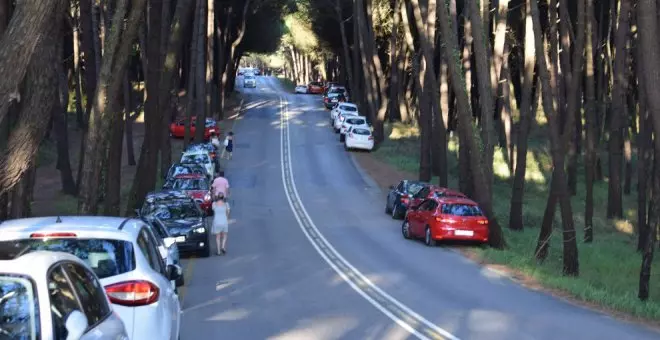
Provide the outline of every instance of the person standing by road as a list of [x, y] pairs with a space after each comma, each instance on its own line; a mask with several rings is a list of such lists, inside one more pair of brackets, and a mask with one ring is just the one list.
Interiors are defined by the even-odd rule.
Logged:
[[214, 213], [212, 225], [212, 232], [215, 236], [217, 256], [226, 254], [226, 243], [228, 234], [229, 214], [230, 213], [229, 208], [225, 201], [225, 196], [221, 193], [216, 196], [214, 203], [213, 201], [212, 208]]
[[225, 154], [227, 154], [227, 159], [231, 159], [232, 157], [233, 152], [234, 136], [233, 132], [230, 131], [225, 139], [224, 143], [224, 147], [221, 158], [225, 159]]
[[224, 196], [222, 197], [228, 198], [229, 196], [229, 184], [228, 180], [224, 177], [225, 175], [224, 170], [220, 170], [218, 173], [218, 177], [215, 178], [212, 184], [212, 194], [214, 197], [221, 194]]
[[[220, 151], [221, 149], [221, 144], [217, 135], [214, 131], [210, 135], [210, 141], [213, 146], [214, 146], [216, 156]], [[214, 160], [216, 172], [217, 174], [220, 170], [220, 161], [218, 157], [217, 156], [212, 160]]]

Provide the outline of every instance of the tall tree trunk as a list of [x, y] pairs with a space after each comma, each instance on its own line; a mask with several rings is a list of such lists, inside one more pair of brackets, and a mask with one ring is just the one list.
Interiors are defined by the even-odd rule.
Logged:
[[[47, 13], [30, 13], [32, 3], [26, 2], [27, 9], [21, 15], [35, 15], [41, 18], [41, 14], [48, 25], [44, 27], [41, 39], [33, 38], [39, 41], [34, 49], [26, 70], [24, 86], [22, 90], [21, 111], [15, 127], [11, 130], [6, 148], [0, 157], [0, 194], [4, 194], [15, 187], [19, 183], [29, 178], [30, 169], [34, 166], [39, 146], [46, 133], [55, 105], [59, 100], [59, 69], [62, 39], [60, 34], [62, 25], [64, 6], [63, 1], [48, 2]], [[7, 38], [16, 27], [16, 19], [30, 22], [31, 17], [18, 17], [18, 8], [12, 19], [9, 30], [2, 38]], [[0, 48], [0, 61], [3, 60], [3, 50], [6, 45], [2, 44]], [[23, 40], [30, 40], [26, 36]], [[13, 74], [12, 70], [7, 73]], [[25, 189], [21, 186], [20, 191]]]
[[[562, 151], [562, 143], [559, 130], [557, 112], [554, 105], [554, 99], [557, 92], [556, 77], [554, 69], [550, 75], [543, 46], [540, 16], [537, 3], [533, 0], [529, 0], [531, 4], [531, 13], [533, 24], [538, 70], [542, 86], [543, 105], [550, 129], [551, 149], [554, 170], [552, 186], [557, 188], [556, 193], [561, 209], [563, 229], [563, 274], [569, 276], [575, 276], [579, 275], [578, 253], [573, 222], [573, 216], [564, 165], [564, 155]], [[554, 194], [552, 189], [549, 200], [554, 199]], [[548, 241], [539, 239], [539, 243]], [[557, 51], [550, 51], [551, 54]]]
[[354, 82], [354, 77], [353, 64], [351, 58], [345, 25], [346, 20], [343, 18], [341, 0], [335, 0], [335, 5], [334, 7], [340, 29], [340, 33], [342, 41], [342, 45], [344, 57], [344, 63], [350, 91], [357, 93], [357, 86]]
[[596, 109], [596, 86], [594, 74], [595, 69], [594, 62], [595, 55], [594, 50], [594, 44], [597, 33], [594, 26], [594, 0], [586, 0], [586, 14], [585, 19], [587, 27], [586, 31], [585, 68], [585, 110], [586, 122], [585, 126], [586, 134], [585, 173], [586, 182], [585, 185], [586, 196], [585, 201], [585, 214], [584, 237], [585, 244], [593, 242], [593, 216], [594, 210], [593, 189], [596, 176], [596, 155], [597, 141], [596, 137], [598, 128], [597, 124]]
[[198, 8], [199, 12], [199, 21], [197, 44], [195, 49], [197, 64], [196, 68], [197, 72], [196, 78], [196, 109], [195, 113], [196, 117], [195, 124], [195, 142], [200, 143], [204, 140], [205, 122], [207, 116], [206, 107], [207, 90], [206, 83], [206, 57], [205, 53], [206, 39], [206, 32], [205, 27], [207, 8], [207, 2], [204, 0]]
[[72, 36], [73, 58], [73, 68], [75, 85], [74, 89], [76, 104], [75, 102], [76, 114], [76, 122], [79, 129], [83, 129], [85, 121], [84, 116], [82, 90], [82, 76], [80, 54], [80, 34], [79, 23], [81, 22], [79, 6], [71, 6], [71, 17], [73, 21], [72, 30], [73, 34]]
[[61, 62], [57, 64], [57, 69], [59, 84], [59, 102], [54, 105], [52, 114], [57, 143], [57, 152], [58, 156], [57, 163], [57, 169], [59, 169], [62, 188], [62, 192], [69, 195], [76, 195], [76, 185], [73, 177], [69, 153], [68, 130], [68, 110], [67, 110], [69, 94], [69, 90], [63, 63]]
[[[122, 28], [126, 14], [127, 0], [119, 0], [113, 18], [112, 28], [105, 49], [106, 53], [103, 59], [99, 81], [94, 99], [94, 104], [90, 115], [89, 128], [85, 144], [85, 162], [83, 168], [82, 180], [79, 186], [79, 199], [78, 210], [80, 214], [96, 214], [98, 210], [98, 201], [101, 171], [104, 153], [97, 151], [106, 150], [109, 140], [110, 127], [113, 122], [113, 115], [119, 116], [112, 110], [116, 107], [114, 103], [123, 80], [122, 76], [125, 71], [132, 43], [136, 37], [146, 0], [133, 0], [129, 16], [124, 29]], [[148, 136], [149, 126], [145, 127]]]
[[524, 52], [524, 69], [523, 82], [521, 96], [519, 129], [517, 138], [516, 161], [510, 208], [510, 216], [509, 227], [514, 230], [521, 230], [524, 228], [523, 209], [523, 202], [525, 187], [526, 164], [528, 145], [528, 139], [531, 123], [535, 116], [534, 111], [532, 94], [533, 90], [535, 65], [536, 61], [534, 35], [531, 14], [531, 6], [528, 0], [526, 4], [525, 15]]
[[618, 25], [615, 36], [615, 51], [614, 68], [613, 70], [615, 79], [612, 91], [612, 107], [610, 117], [609, 162], [608, 201], [607, 218], [619, 218], [623, 217], [623, 205], [622, 196], [621, 177], [623, 158], [623, 118], [627, 113], [626, 102], [627, 80], [628, 78], [626, 74], [627, 46], [628, 36], [630, 28], [629, 23], [630, 18], [629, 15], [631, 8], [631, 0], [621, 0], [621, 4]]
[[[457, 62], [449, 62], [448, 65], [450, 73], [452, 87], [456, 96], [456, 101], [458, 109], [459, 129], [459, 134], [463, 135], [469, 149], [473, 151], [470, 156], [470, 167], [472, 171], [473, 184], [475, 188], [484, 188], [488, 185], [486, 176], [482, 170], [483, 168], [478, 150], [477, 142], [474, 137], [472, 126], [472, 111], [465, 87], [465, 82], [459, 66]], [[492, 247], [500, 249], [505, 247], [505, 242], [501, 228], [494, 214], [492, 201], [490, 195], [486, 194], [481, 190], [475, 191], [475, 195], [476, 200], [481, 206], [489, 220], [489, 243]], [[445, 43], [442, 45], [445, 56], [450, 60], [455, 60], [453, 56], [458, 52], [458, 40], [456, 35], [451, 29], [449, 23], [450, 17], [445, 6], [440, 6], [441, 17], [439, 17], [440, 29], [442, 36], [446, 38]]]
[[196, 103], [194, 99], [199, 89], [196, 88], [197, 67], [198, 65], [196, 55], [196, 46], [198, 45], [200, 21], [199, 8], [203, 0], [196, 0], [194, 8], [195, 10], [192, 31], [192, 39], [189, 50], [189, 63], [186, 96], [185, 116], [184, 139], [184, 149], [187, 147], [192, 137], [191, 133], [192, 129], [191, 128], [193, 112], [195, 112], [200, 108], [196, 108]]

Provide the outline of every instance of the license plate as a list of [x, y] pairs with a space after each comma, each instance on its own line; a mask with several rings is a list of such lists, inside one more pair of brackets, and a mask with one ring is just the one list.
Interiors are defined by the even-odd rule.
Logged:
[[469, 230], [455, 230], [454, 233], [457, 236], [473, 236], [474, 234], [474, 232]]
[[330, 100], [334, 103], [335, 103], [339, 100], [335, 99]]
[[185, 242], [186, 238], [185, 236], [179, 236], [175, 238], [175, 241], [178, 242]]

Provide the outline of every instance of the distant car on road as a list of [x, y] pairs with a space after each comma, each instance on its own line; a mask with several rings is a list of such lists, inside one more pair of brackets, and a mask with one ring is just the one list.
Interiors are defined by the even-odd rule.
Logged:
[[[181, 138], [185, 138], [185, 119], [180, 119], [170, 124], [170, 137]], [[204, 139], [209, 141], [211, 133], [220, 134], [220, 130], [216, 121], [212, 118], [205, 118], [205, 124]], [[195, 135], [196, 127], [196, 116], [191, 117], [190, 132], [190, 136], [192, 139]]]
[[487, 219], [476, 202], [466, 198], [450, 197], [426, 199], [417, 207], [408, 211], [402, 225], [402, 234], [404, 238], [423, 238], [427, 246], [435, 246], [438, 241], [454, 240], [459, 241], [474, 241], [482, 243], [488, 242], [489, 228]]
[[295, 88], [295, 93], [298, 94], [307, 94], [308, 92], [308, 87], [305, 85], [297, 85]]
[[249, 87], [254, 88], [258, 87], [256, 85], [256, 78], [254, 75], [250, 74], [246, 74], [244, 77], [243, 83], [243, 87], [245, 88]]
[[339, 91], [335, 92], [330, 92], [324, 96], [323, 100], [325, 108], [328, 109], [332, 109], [333, 107], [339, 103], [347, 101], [345, 96], [344, 96], [343, 92]]
[[333, 108], [330, 112], [330, 119], [331, 123], [333, 123], [339, 113], [348, 112], [349, 114], [353, 114], [358, 115], [358, 110], [357, 105], [352, 103], [345, 102], [343, 103], [339, 103], [335, 106]]
[[[75, 255], [88, 265], [98, 277], [105, 290], [114, 310], [122, 320], [130, 337], [135, 340], [168, 339], [178, 339], [180, 330], [181, 310], [179, 300], [171, 281], [176, 281], [182, 274], [182, 269], [177, 265], [166, 265], [158, 251], [158, 242], [151, 228], [143, 220], [130, 218], [91, 216], [65, 216], [61, 217], [42, 217], [10, 220], [0, 224], [0, 249], [6, 252], [29, 252], [42, 250], [67, 252]], [[88, 308], [94, 313], [96, 304], [84, 303], [82, 308]], [[90, 324], [97, 323], [106, 316], [97, 314]], [[96, 287], [87, 284], [86, 290], [100, 289], [100, 285]], [[79, 277], [90, 277], [80, 272]]]
[[349, 117], [359, 117], [358, 112], [346, 111], [337, 114], [333, 122], [333, 125], [335, 133], [340, 133], [343, 122]]
[[412, 197], [422, 189], [430, 184], [422, 181], [402, 180], [396, 185], [390, 185], [385, 207], [385, 214], [391, 214], [393, 219], [402, 219], [404, 216]]
[[217, 157], [217, 151], [214, 145], [209, 142], [204, 142], [206, 143], [193, 143], [189, 145], [188, 146], [184, 151], [184, 152], [202, 150], [206, 150], [214, 161]]
[[457, 191], [447, 188], [434, 185], [428, 184], [412, 196], [409, 207], [413, 208], [417, 206], [422, 203], [425, 199], [430, 199], [447, 197], [466, 198], [468, 197], [461, 192]]
[[322, 94], [324, 91], [324, 87], [322, 83], [320, 82], [310, 82], [308, 86], [308, 93], [315, 94]]
[[212, 158], [208, 152], [204, 150], [198, 150], [185, 152], [181, 155], [180, 163], [189, 163], [198, 164], [204, 167], [212, 179], [215, 178], [216, 171], [216, 167], [217, 163], [211, 159]]
[[374, 139], [370, 129], [368, 127], [360, 126], [350, 126], [345, 135], [344, 142], [345, 149], [349, 151], [353, 149], [357, 149], [369, 151], [373, 150], [374, 146]]
[[211, 180], [211, 176], [203, 165], [198, 164], [194, 163], [174, 163], [169, 169], [165, 177], [166, 180], [182, 174], [199, 174], [207, 176]]
[[162, 192], [151, 193], [145, 198], [145, 202], [140, 210], [140, 216], [144, 218], [157, 218], [163, 222], [163, 224], [170, 234], [174, 238], [181, 253], [197, 253], [204, 257], [210, 256], [209, 232], [204, 214], [195, 201], [183, 193], [179, 192], [168, 191]]
[[354, 127], [359, 127], [364, 128], [370, 131], [370, 128], [365, 117], [357, 116], [346, 116], [344, 120], [342, 121], [339, 133], [340, 133], [339, 139], [340, 143], [345, 141], [346, 134], [349, 128]]
[[62, 252], [46, 251], [24, 252], [22, 248], [10, 247], [0, 247], [0, 339], [64, 339], [81, 340], [104, 339], [129, 339], [124, 324], [118, 315], [114, 312], [105, 292], [98, 278], [88, 266], [76, 256]]

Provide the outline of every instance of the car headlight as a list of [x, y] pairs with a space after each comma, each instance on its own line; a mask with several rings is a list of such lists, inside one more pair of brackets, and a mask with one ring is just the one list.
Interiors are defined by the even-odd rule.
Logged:
[[206, 232], [206, 231], [205, 227], [204, 227], [200, 225], [197, 226], [193, 229], [195, 233], [199, 233], [201, 234]]

